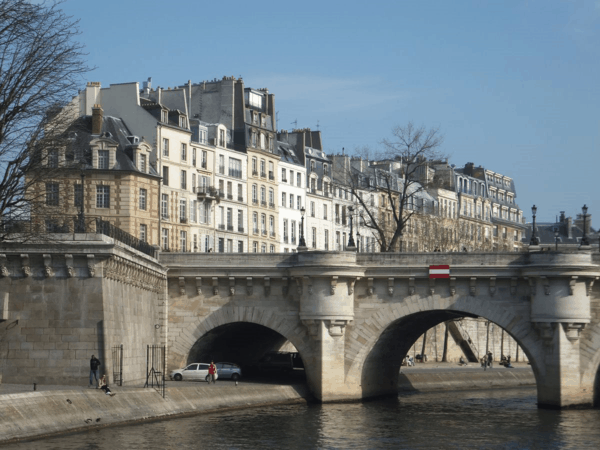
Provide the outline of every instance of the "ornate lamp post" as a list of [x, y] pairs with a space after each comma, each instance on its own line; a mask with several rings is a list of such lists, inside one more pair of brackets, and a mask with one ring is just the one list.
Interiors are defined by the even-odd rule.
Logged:
[[530, 245], [538, 245], [536, 234], [536, 216], [537, 208], [534, 204], [531, 209], [532, 213], [533, 221], [532, 233], [530, 243]]
[[553, 232], [554, 230], [555, 244], [555, 251], [558, 251], [559, 232], [559, 228], [558, 227], [554, 227]]
[[297, 248], [306, 248], [306, 244], [304, 236], [304, 220], [305, 208], [303, 207], [300, 209], [301, 215], [300, 233], [299, 240], [299, 247]]
[[581, 241], [581, 245], [584, 246], [589, 246], [589, 242], [586, 233], [586, 220], [588, 208], [585, 204], [582, 208], [583, 218], [583, 235]]
[[79, 165], [80, 170], [81, 182], [81, 190], [80, 207], [80, 211], [78, 215], [78, 233], [85, 233], [86, 231], [85, 221], [84, 204], [85, 193], [84, 189], [85, 173], [85, 162], [82, 160]]
[[348, 207], [349, 214], [350, 226], [350, 230], [348, 243], [348, 247], [354, 249], [356, 246], [353, 236], [353, 216], [354, 208], [351, 206]]

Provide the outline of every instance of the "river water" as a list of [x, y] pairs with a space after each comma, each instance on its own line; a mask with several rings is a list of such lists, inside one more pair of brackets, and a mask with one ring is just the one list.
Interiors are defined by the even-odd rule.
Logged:
[[143, 449], [296, 449], [411, 449], [415, 448], [538, 449], [565, 449], [600, 448], [600, 410], [539, 410], [536, 405], [536, 393], [534, 388], [404, 394], [396, 398], [360, 403], [334, 404], [293, 404], [208, 414], [135, 425], [109, 428], [36, 441], [0, 446], [0, 450], [11, 449], [84, 449], [88, 450]]

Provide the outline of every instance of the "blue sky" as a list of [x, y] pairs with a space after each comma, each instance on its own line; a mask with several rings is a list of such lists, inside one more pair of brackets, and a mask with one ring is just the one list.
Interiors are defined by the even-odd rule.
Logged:
[[538, 220], [551, 221], [562, 210], [575, 217], [585, 202], [595, 219], [593, 226], [600, 226], [600, 194], [595, 187], [600, 174], [600, 0], [444, 1], [305, 1], [301, 2], [249, 1], [207, 2], [183, 0], [160, 1], [108, 0], [97, 2], [66, 0], [62, 9], [80, 21], [81, 39], [89, 53], [89, 64], [97, 67], [87, 80], [108, 84], [153, 79], [153, 86], [166, 87], [227, 76], [243, 77], [247, 87], [266, 88], [275, 94], [279, 128], [308, 127], [315, 129], [318, 122], [327, 152], [352, 152], [359, 147], [368, 146], [375, 152], [394, 126], [410, 122], [439, 128], [444, 136], [443, 150], [459, 168], [469, 161], [515, 178], [518, 202], [529, 221], [534, 202], [538, 207]]

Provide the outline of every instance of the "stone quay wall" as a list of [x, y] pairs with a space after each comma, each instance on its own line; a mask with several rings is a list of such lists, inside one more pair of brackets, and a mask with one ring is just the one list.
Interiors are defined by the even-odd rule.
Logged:
[[123, 344], [123, 374], [125, 382], [138, 383], [146, 378], [146, 344], [161, 344], [161, 301], [166, 281], [166, 271], [152, 259], [105, 236], [84, 234], [78, 235], [58, 235], [55, 241], [42, 243], [3, 243], [0, 249], [0, 297], [2, 301], [0, 328], [0, 370], [3, 382], [15, 383], [66, 384], [85, 384], [89, 375], [89, 361], [92, 353], [102, 361], [101, 372], [112, 376], [113, 364], [112, 346]]

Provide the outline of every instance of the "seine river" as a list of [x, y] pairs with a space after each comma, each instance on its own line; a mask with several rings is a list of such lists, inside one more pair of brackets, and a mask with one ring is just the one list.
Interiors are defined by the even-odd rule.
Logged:
[[327, 405], [295, 404], [202, 415], [130, 426], [116, 427], [31, 442], [0, 446], [0, 449], [87, 449], [91, 450], [140, 449], [314, 449], [410, 449], [414, 448], [549, 449], [565, 449], [600, 448], [600, 410], [549, 411], [537, 409], [534, 388], [477, 391], [467, 391], [402, 395], [398, 398], [361, 403]]

